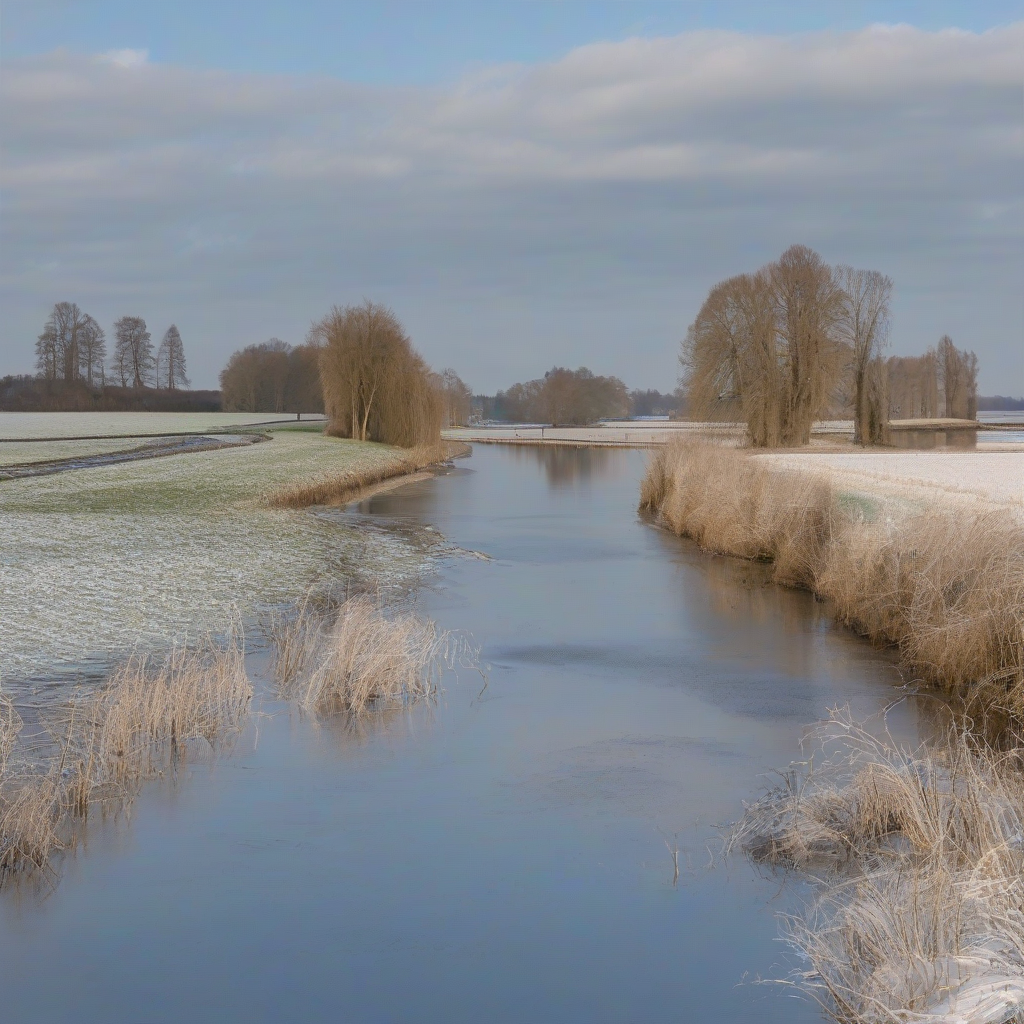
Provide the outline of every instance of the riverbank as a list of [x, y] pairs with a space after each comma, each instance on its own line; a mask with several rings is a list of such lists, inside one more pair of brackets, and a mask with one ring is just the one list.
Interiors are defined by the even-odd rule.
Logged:
[[655, 454], [642, 485], [641, 505], [678, 534], [693, 538], [706, 550], [768, 562], [773, 582], [809, 590], [825, 600], [834, 617], [877, 643], [896, 647], [908, 683], [927, 683], [948, 697], [949, 721], [926, 746], [894, 741], [885, 724], [865, 727], [848, 713], [837, 712], [761, 799], [747, 806], [731, 840], [755, 863], [797, 874], [812, 893], [801, 913], [783, 918], [783, 933], [806, 966], [792, 978], [834, 1021], [871, 1023], [908, 1019], [969, 1024], [1007, 1024], [1018, 1019], [1024, 1000], [1024, 962], [1020, 950], [1020, 826], [1023, 809], [1019, 739], [1024, 710], [1024, 523], [1018, 455], [959, 455], [954, 475], [944, 476], [938, 456], [877, 454], [854, 457], [755, 455], [733, 449], [676, 442]]
[[[756, 585], [763, 567], [714, 558], [637, 519], [635, 505], [645, 457], [641, 452], [480, 446], [471, 459], [348, 507], [273, 511], [275, 524], [312, 521], [325, 562], [354, 534], [367, 545], [339, 564], [337, 581], [395, 556], [411, 586], [402, 609], [472, 635], [488, 680], [470, 670], [445, 678], [443, 697], [353, 724], [345, 717], [317, 720], [274, 698], [274, 658], [258, 632], [247, 636], [247, 670], [255, 692], [253, 712], [230, 754], [207, 763], [205, 752], [145, 787], [126, 821], [90, 815], [86, 845], [65, 862], [61, 885], [39, 902], [14, 887], [0, 899], [0, 971], [6, 1016], [13, 1020], [174, 1020], [218, 1018], [332, 1020], [342, 991], [351, 1018], [475, 1020], [486, 1005], [510, 1021], [555, 1019], [606, 1024], [644, 1014], [785, 1024], [821, 1024], [817, 1007], [747, 979], [785, 975], [792, 963], [777, 940], [776, 910], [797, 911], [799, 901], [741, 861], [725, 871], [703, 871], [718, 823], [738, 817], [760, 771], [792, 758], [804, 725], [836, 703], [850, 703], [861, 718], [888, 704], [898, 677], [890, 659], [828, 623], [823, 606], [799, 591]], [[928, 707], [909, 700], [889, 715], [894, 727], [915, 738]], [[263, 516], [258, 517], [249, 561], [267, 558]], [[399, 960], [407, 983], [391, 984]]]
[[[953, 489], [934, 478], [913, 480], [894, 474], [900, 464], [883, 462], [898, 457], [936, 470], [935, 456], [877, 456], [871, 470], [845, 469], [845, 478], [825, 456], [757, 456], [725, 447], [675, 442], [653, 456], [641, 490], [641, 509], [658, 514], [675, 533], [692, 538], [709, 551], [771, 562], [775, 582], [806, 588], [832, 603], [836, 617], [874, 641], [895, 646], [908, 673], [960, 699], [975, 712], [1024, 715], [1024, 532], [1018, 474], [1024, 458], [1011, 454], [993, 456], [1007, 472], [992, 480], [980, 473], [973, 480], [982, 493]], [[958, 473], [961, 486], [972, 479], [960, 465]]]
[[[186, 635], [223, 631], [233, 615], [249, 616], [263, 607], [297, 598], [320, 579], [380, 579], [384, 585], [419, 572], [433, 542], [429, 537], [383, 536], [378, 531], [334, 524], [331, 509], [273, 508], [271, 495], [325, 477], [368, 478], [405, 470], [406, 452], [375, 444], [332, 438], [294, 423], [259, 428], [271, 438], [261, 443], [88, 468], [0, 482], [0, 588], [6, 597], [0, 609], [0, 675], [8, 692], [52, 698], [51, 679], [104, 673], [111, 661], [136, 648], [160, 651]], [[58, 448], [35, 446], [51, 456], [88, 457], [103, 442], [61, 442]], [[151, 420], [124, 413], [110, 422], [111, 434], [149, 427]], [[90, 433], [62, 415], [58, 435]], [[20, 423], [20, 436], [37, 435], [41, 423]], [[162, 416], [157, 429], [173, 431], [175, 423]], [[215, 425], [192, 421], [198, 429]]]
[[[469, 443], [544, 446], [655, 448], [683, 439], [702, 440], [739, 447], [745, 443], [746, 427], [743, 423], [680, 421], [609, 421], [581, 427], [560, 427], [537, 424], [503, 424], [450, 428], [441, 432], [444, 439]], [[1017, 424], [952, 420], [907, 420], [890, 422], [896, 448], [988, 446], [1024, 451], [1024, 438]], [[853, 444], [853, 421], [820, 421], [813, 426], [810, 445], [796, 450], [802, 453], [830, 453], [864, 450]]]

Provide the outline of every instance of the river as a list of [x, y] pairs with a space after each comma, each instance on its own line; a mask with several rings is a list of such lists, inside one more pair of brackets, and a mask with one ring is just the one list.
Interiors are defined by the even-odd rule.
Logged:
[[[834, 705], [849, 703], [857, 717], [876, 713], [894, 699], [900, 679], [890, 659], [832, 622], [810, 595], [765, 585], [761, 566], [706, 556], [636, 515], [645, 455], [636, 451], [479, 446], [452, 470], [377, 495], [343, 514], [347, 520], [403, 530], [428, 527], [470, 554], [446, 556], [412, 600], [443, 626], [473, 634], [487, 679], [467, 669], [447, 679], [441, 700], [355, 729], [338, 720], [319, 727], [269, 699], [230, 758], [191, 768], [187, 782], [151, 785], [127, 822], [96, 822], [56, 888], [44, 896], [10, 889], [0, 899], [0, 987], [5, 1021], [433, 1021], [446, 1022], [819, 1021], [819, 1011], [786, 987], [755, 984], [799, 967], [778, 941], [777, 912], [794, 909], [800, 892], [735, 860], [708, 868], [723, 823], [735, 819], [771, 770], [799, 756], [802, 730]], [[905, 701], [889, 712], [895, 732], [912, 736], [918, 728], [916, 706]], [[676, 881], [671, 850], [678, 845], [680, 875]], [[257, 650], [250, 661], [258, 673], [266, 658]]]

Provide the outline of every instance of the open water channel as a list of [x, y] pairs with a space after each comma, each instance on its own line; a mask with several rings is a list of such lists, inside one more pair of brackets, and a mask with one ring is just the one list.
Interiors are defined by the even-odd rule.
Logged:
[[[799, 967], [778, 941], [777, 912], [795, 909], [799, 892], [737, 860], [707, 867], [721, 840], [716, 825], [737, 818], [771, 769], [799, 757], [802, 728], [846, 702], [860, 718], [878, 712], [894, 699], [900, 679], [887, 657], [839, 627], [810, 595], [767, 586], [759, 566], [708, 556], [638, 517], [636, 506], [645, 455], [629, 451], [478, 447], [453, 470], [378, 495], [343, 515], [401, 529], [429, 527], [459, 547], [488, 557], [447, 556], [413, 601], [445, 627], [468, 631], [480, 647], [488, 683], [469, 670], [447, 679], [441, 701], [355, 728], [337, 720], [318, 726], [269, 701], [229, 758], [189, 769], [190, 779], [150, 786], [129, 821], [96, 826], [50, 893], [8, 888], [0, 897], [0, 1017], [6, 1021], [144, 1022], [215, 1021], [520, 1022], [817, 1021], [820, 1012], [786, 987], [756, 984]], [[906, 735], [918, 730], [916, 705], [904, 701], [889, 713], [893, 731]], [[669, 849], [679, 844], [678, 881]]]

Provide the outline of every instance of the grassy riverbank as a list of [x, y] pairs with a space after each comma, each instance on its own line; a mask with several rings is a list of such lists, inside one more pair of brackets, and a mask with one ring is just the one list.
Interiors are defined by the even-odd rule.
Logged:
[[404, 470], [407, 453], [387, 446], [326, 437], [317, 430], [276, 429], [270, 441], [251, 446], [71, 471], [49, 476], [0, 482], [0, 586], [6, 598], [0, 611], [0, 675], [6, 683], [66, 671], [128, 651], [137, 645], [160, 648], [186, 634], [222, 629], [236, 610], [244, 615], [261, 605], [296, 599], [318, 577], [378, 576], [384, 581], [415, 571], [423, 558], [407, 540], [349, 527], [309, 511], [272, 507], [270, 495], [325, 478], [367, 478]]
[[[676, 443], [655, 454], [642, 485], [641, 508], [658, 513], [667, 527], [714, 552], [770, 562], [775, 582], [810, 589], [831, 603], [836, 617], [876, 642], [896, 645], [908, 678], [929, 683], [949, 695], [959, 725], [936, 743], [911, 750], [836, 713], [816, 737], [810, 757], [778, 775], [781, 782], [748, 808], [731, 841], [756, 862], [802, 873], [812, 893], [805, 914], [785, 919], [786, 936], [808, 966], [793, 978], [837, 1021], [879, 1023], [911, 1020], [995, 1024], [1017, 1020], [1024, 1007], [1024, 951], [1020, 913], [1021, 835], [1024, 813], [1022, 756], [1014, 741], [1024, 717], [1024, 531], [1014, 483], [961, 472], [955, 486], [934, 481], [934, 463], [921, 481], [886, 472], [885, 457], [832, 474], [822, 456], [758, 456], [714, 446]], [[1010, 724], [998, 750], [970, 726]]]
[[836, 617], [876, 642], [896, 645], [908, 673], [962, 699], [973, 713], [995, 711], [1024, 717], [1024, 528], [1010, 507], [963, 506], [955, 502], [923, 501], [880, 491], [840, 489], [826, 473], [805, 471], [790, 462], [778, 467], [740, 451], [707, 445], [675, 443], [653, 456], [642, 487], [641, 508], [660, 514], [668, 527], [713, 552], [772, 562], [775, 582], [807, 588], [833, 603]]

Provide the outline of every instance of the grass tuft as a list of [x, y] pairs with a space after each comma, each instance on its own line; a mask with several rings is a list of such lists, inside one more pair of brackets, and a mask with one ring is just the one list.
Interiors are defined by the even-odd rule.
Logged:
[[279, 620], [271, 627], [275, 643], [275, 675], [282, 695], [296, 700], [303, 709], [315, 715], [377, 711], [432, 697], [439, 689], [442, 672], [459, 664], [472, 664], [474, 655], [464, 640], [413, 614], [391, 612], [378, 600], [364, 595], [350, 596], [332, 613], [320, 613], [308, 599], [290, 620]]
[[53, 854], [73, 847], [79, 835], [75, 824], [86, 819], [93, 805], [121, 812], [129, 808], [144, 783], [186, 761], [197, 742], [211, 751], [240, 731], [254, 691], [246, 675], [241, 640], [233, 637], [226, 645], [174, 650], [162, 662], [135, 655], [115, 670], [103, 688], [64, 709], [48, 723], [53, 742], [44, 756], [17, 758], [22, 720], [7, 698], [0, 697], [0, 883], [13, 874], [46, 870]]
[[845, 711], [834, 712], [817, 733], [817, 754], [781, 774], [781, 781], [750, 807], [728, 840], [727, 849], [741, 848], [756, 862], [806, 871], [813, 894], [803, 914], [785, 918], [786, 938], [810, 967], [794, 978], [836, 1022], [951, 1022], [991, 1024], [1021, 1020], [1024, 1005], [1024, 750], [999, 751], [964, 732], [950, 732], [939, 746], [912, 750], [897, 744], [887, 732], [879, 736], [854, 723]]

